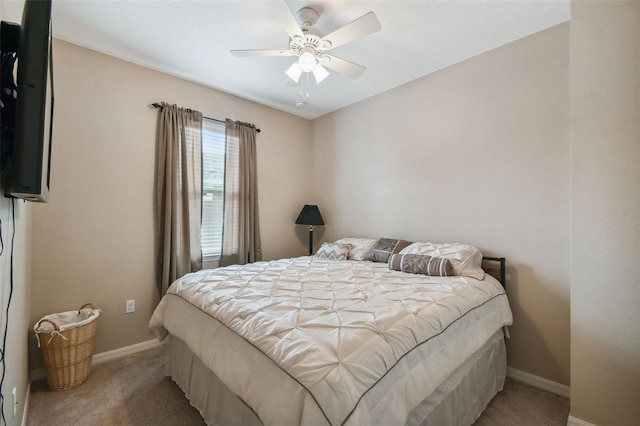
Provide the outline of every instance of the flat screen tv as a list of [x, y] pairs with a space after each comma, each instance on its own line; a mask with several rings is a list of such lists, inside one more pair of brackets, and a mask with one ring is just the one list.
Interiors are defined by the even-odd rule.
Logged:
[[15, 120], [15, 131], [10, 175], [9, 196], [30, 201], [47, 202], [49, 195], [54, 94], [53, 89], [52, 41], [51, 22], [51, 0], [27, 0], [24, 7], [17, 51], [17, 90]]

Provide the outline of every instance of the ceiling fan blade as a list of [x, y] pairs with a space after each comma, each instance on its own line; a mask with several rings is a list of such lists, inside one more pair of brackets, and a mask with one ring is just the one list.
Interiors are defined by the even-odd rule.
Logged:
[[323, 66], [339, 73], [347, 76], [353, 79], [357, 79], [366, 69], [366, 67], [337, 57], [332, 55], [323, 55], [321, 63]]
[[302, 37], [304, 40], [304, 34], [298, 23], [294, 14], [290, 9], [285, 0], [280, 1], [271, 1], [267, 2], [267, 6], [271, 14], [272, 19], [276, 22], [280, 24], [292, 40], [296, 36]]
[[329, 41], [331, 49], [350, 42], [381, 30], [381, 25], [374, 12], [368, 12], [368, 13], [325, 36], [321, 41], [320, 45], [322, 46], [322, 41]]
[[246, 50], [232, 50], [230, 51], [234, 56], [239, 57], [270, 56], [291, 56], [295, 54], [288, 50], [261, 49], [250, 49]]

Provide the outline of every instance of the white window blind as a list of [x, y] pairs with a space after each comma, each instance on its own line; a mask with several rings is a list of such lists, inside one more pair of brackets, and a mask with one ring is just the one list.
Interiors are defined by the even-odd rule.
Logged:
[[[240, 141], [237, 135], [232, 132], [226, 135], [226, 171], [225, 180], [226, 184], [225, 191], [225, 200], [227, 204], [225, 207], [225, 213], [230, 216], [226, 224], [229, 235], [239, 235], [240, 219], [240, 205], [239, 194], [241, 182], [240, 179]], [[226, 248], [230, 253], [239, 253], [239, 240], [235, 238], [225, 240]]]
[[202, 174], [203, 178], [202, 187], [202, 212], [201, 241], [203, 260], [211, 260], [219, 258], [221, 254], [223, 225], [224, 189], [225, 165], [225, 124], [206, 118], [203, 120], [202, 137]]

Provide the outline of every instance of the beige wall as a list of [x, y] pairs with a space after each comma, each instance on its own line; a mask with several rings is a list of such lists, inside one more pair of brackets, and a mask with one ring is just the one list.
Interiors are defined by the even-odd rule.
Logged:
[[[54, 48], [54, 68], [56, 96], [50, 203], [33, 206], [33, 287], [32, 322], [48, 313], [75, 309], [89, 300], [102, 310], [96, 342], [96, 354], [151, 339], [147, 324], [158, 298], [154, 283], [154, 214], [155, 141], [158, 111], [148, 106], [153, 102], [164, 101], [200, 110], [208, 117], [229, 118], [256, 123], [262, 130], [257, 139], [260, 213], [264, 259], [270, 259], [305, 254], [305, 240], [298, 237], [293, 222], [306, 197], [310, 183], [306, 164], [310, 151], [310, 124], [307, 120], [55, 39]], [[126, 299], [136, 299], [136, 313], [126, 315], [124, 311]], [[33, 366], [41, 365], [39, 356], [32, 358]]]
[[572, 168], [571, 357], [571, 416], [596, 425], [640, 425], [640, 80], [640, 2], [572, 2], [571, 43]]
[[416, 241], [464, 242], [476, 245], [486, 254], [506, 256], [508, 264], [507, 290], [515, 318], [508, 347], [509, 366], [564, 384], [569, 384], [569, 244], [570, 214], [569, 85], [569, 24], [565, 23], [455, 65], [313, 121], [314, 192], [325, 219], [325, 240], [348, 236], [395, 237]]

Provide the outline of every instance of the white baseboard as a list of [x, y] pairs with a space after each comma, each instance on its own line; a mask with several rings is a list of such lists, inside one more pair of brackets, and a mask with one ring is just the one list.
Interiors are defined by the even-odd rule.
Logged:
[[158, 339], [152, 339], [150, 340], [135, 344], [109, 351], [100, 353], [93, 356], [92, 362], [92, 366], [119, 358], [138, 352], [154, 348], [160, 346], [164, 345], [166, 342], [159, 341]]
[[567, 423], [567, 426], [596, 426], [596, 425], [585, 421], [575, 417], [569, 415]]
[[[92, 359], [92, 366], [126, 356], [138, 352], [160, 346], [166, 343], [157, 339], [152, 339], [147, 341], [131, 345], [113, 350], [95, 354]], [[30, 372], [30, 381], [32, 382], [46, 378], [46, 372], [44, 368], [34, 370]]]
[[570, 397], [570, 387], [523, 371], [508, 367], [507, 370], [507, 376], [527, 384], [547, 391], [569, 399]]

